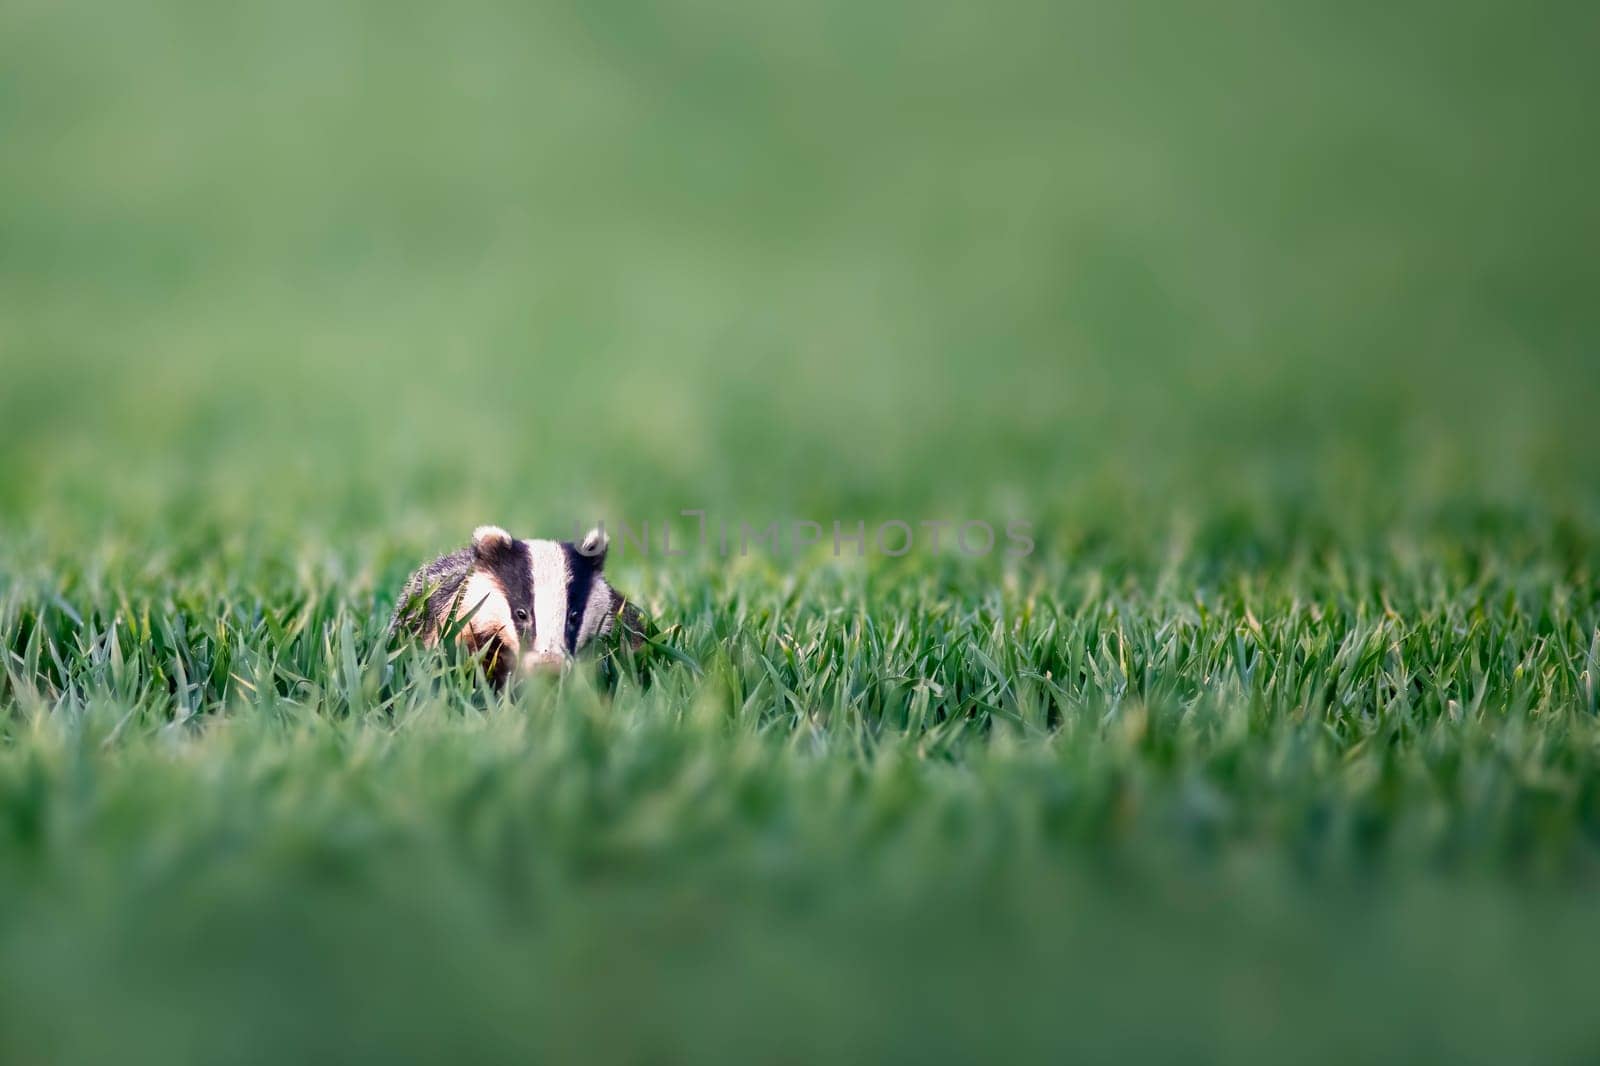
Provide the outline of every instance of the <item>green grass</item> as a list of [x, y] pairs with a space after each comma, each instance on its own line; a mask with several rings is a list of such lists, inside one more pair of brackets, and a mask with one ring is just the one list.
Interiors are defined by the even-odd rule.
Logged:
[[[1225, 4], [1200, 13], [1138, 3], [461, 6], [82, 4], [0, 7], [0, 1061], [845, 1060], [1580, 1060], [1595, 1046], [1588, 945], [1600, 938], [1600, 344], [1589, 6]], [[640, 653], [494, 696], [458, 656], [387, 644], [383, 628], [406, 573], [487, 522], [546, 537], [598, 518], [659, 526], [688, 508], [725, 523], [1028, 520], [1038, 545], [1027, 558], [762, 552], [743, 559], [612, 550], [610, 576], [649, 612], [657, 637]]]
[[[1593, 709], [1598, 607], [1551, 574], [1489, 574], [1471, 565], [1391, 564], [1367, 576], [1353, 557], [1217, 574], [1182, 554], [1147, 582], [1089, 559], [1035, 587], [954, 572], [881, 572], [814, 562], [655, 578], [646, 597], [672, 651], [495, 700], [438, 657], [402, 651], [385, 677], [384, 617], [361, 592], [256, 566], [193, 593], [123, 569], [115, 585], [61, 564], [57, 584], [13, 585], [0, 618], [13, 648], [1, 790], [7, 1052], [18, 1057], [119, 1057], [131, 1045], [153, 1057], [430, 1056], [464, 1044], [483, 1056], [555, 1053], [625, 1058], [813, 1052], [981, 1055], [983, 1047], [1270, 1057], [1299, 1042], [1480, 1057], [1578, 1053], [1592, 1035], [1578, 944], [1600, 925], [1591, 897], [1600, 862], [1600, 724]], [[92, 1003], [97, 1023], [85, 1026], [68, 1003]]]

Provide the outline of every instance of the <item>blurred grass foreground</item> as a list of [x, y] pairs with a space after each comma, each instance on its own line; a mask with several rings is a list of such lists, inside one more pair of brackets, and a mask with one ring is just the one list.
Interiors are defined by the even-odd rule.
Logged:
[[[734, 4], [91, 3], [8, 0], [0, 26], [0, 1061], [938, 1060], [1051, 1059], [1578, 1061], [1598, 1047], [1588, 959], [1600, 937], [1600, 286], [1595, 5], [1071, 2]], [[658, 636], [639, 654], [493, 697], [450, 655], [389, 647], [383, 623], [407, 571], [491, 521], [526, 536], [570, 536], [574, 520], [679, 521], [687, 509], [727, 523], [1027, 522], [1037, 549], [1023, 557], [916, 551], [614, 552], [609, 572], [652, 615]]]

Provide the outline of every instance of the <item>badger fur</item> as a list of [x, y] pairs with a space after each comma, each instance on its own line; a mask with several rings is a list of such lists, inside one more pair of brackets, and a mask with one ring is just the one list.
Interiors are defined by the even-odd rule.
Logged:
[[642, 615], [601, 576], [609, 543], [603, 530], [594, 529], [580, 542], [517, 539], [496, 525], [476, 528], [470, 546], [437, 559], [412, 573], [400, 594], [391, 623], [391, 632], [418, 636], [430, 647], [459, 620], [458, 638], [473, 652], [482, 652], [485, 671], [494, 685], [503, 687], [515, 672], [526, 673], [563, 666], [581, 649], [623, 624], [625, 634], [637, 647], [642, 629]]

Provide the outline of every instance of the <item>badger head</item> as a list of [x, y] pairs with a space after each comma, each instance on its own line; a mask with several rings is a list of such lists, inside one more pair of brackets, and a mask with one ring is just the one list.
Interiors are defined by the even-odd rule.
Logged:
[[597, 528], [579, 542], [516, 539], [500, 527], [484, 526], [474, 530], [469, 571], [453, 601], [455, 616], [467, 616], [460, 636], [472, 649], [485, 651], [485, 663], [495, 684], [503, 684], [514, 669], [526, 673], [559, 668], [598, 636], [610, 632], [626, 602], [601, 576], [609, 544], [604, 531]]

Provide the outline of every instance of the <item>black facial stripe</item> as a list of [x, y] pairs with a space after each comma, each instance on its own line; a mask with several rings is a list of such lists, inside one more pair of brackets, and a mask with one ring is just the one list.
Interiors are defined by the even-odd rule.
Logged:
[[564, 646], [569, 655], [577, 651], [577, 639], [593, 584], [599, 572], [596, 558], [584, 556], [572, 542], [562, 542], [561, 547], [564, 554], [568, 576], [567, 593], [568, 614], [565, 623]]
[[483, 653], [483, 663], [491, 683], [497, 688], [502, 688], [509, 677], [513, 666], [513, 658], [507, 651], [504, 643], [498, 636], [489, 636], [477, 650]]
[[480, 566], [491, 574], [504, 592], [515, 625], [531, 634], [533, 623], [533, 590], [531, 572], [531, 556], [527, 545], [519, 540], [513, 540], [507, 546], [480, 560]]

